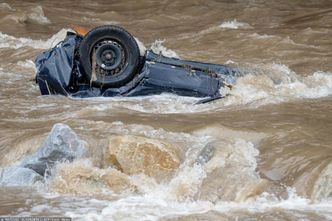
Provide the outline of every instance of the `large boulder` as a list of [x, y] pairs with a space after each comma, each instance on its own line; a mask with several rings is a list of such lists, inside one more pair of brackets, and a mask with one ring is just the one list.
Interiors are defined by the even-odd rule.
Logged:
[[114, 166], [124, 173], [130, 175], [143, 173], [154, 178], [158, 181], [161, 181], [170, 178], [177, 169], [180, 163], [180, 159], [176, 153], [174, 148], [171, 144], [164, 141], [138, 136], [133, 136], [127, 135], [125, 136], [114, 136], [109, 138], [109, 147], [106, 154], [106, 164]]
[[81, 157], [86, 152], [86, 143], [78, 137], [74, 131], [67, 125], [58, 123], [54, 125], [50, 133], [43, 143], [34, 154], [29, 155], [13, 165], [0, 170], [0, 185], [11, 186], [29, 186], [35, 183], [35, 182], [44, 180], [44, 176], [50, 172], [52, 168], [56, 163], [65, 162], [70, 162], [77, 158]]
[[86, 149], [86, 142], [80, 139], [76, 133], [68, 126], [64, 124], [59, 123], [54, 125], [50, 133], [36, 153], [33, 154], [24, 158], [21, 164], [21, 167], [28, 168], [34, 171], [43, 176], [44, 176], [48, 169], [52, 168], [56, 162], [63, 162], [67, 161], [72, 162], [75, 158], [79, 158], [85, 153]]

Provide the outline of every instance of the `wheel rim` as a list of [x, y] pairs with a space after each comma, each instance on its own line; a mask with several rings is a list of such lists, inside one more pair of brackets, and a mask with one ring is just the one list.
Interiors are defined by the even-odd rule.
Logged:
[[111, 40], [106, 40], [99, 42], [94, 48], [96, 61], [96, 75], [111, 76], [116, 75], [120, 73], [124, 68], [125, 67], [126, 59], [125, 53], [122, 46], [116, 42]]

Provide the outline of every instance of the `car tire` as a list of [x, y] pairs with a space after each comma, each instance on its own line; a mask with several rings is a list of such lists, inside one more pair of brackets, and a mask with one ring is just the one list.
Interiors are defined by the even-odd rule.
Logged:
[[83, 38], [79, 47], [80, 63], [88, 79], [92, 84], [93, 86], [106, 88], [115, 87], [121, 87], [130, 81], [138, 72], [140, 57], [140, 52], [136, 41], [132, 35], [124, 29], [120, 27], [112, 25], [106, 25], [97, 27], [88, 32]]

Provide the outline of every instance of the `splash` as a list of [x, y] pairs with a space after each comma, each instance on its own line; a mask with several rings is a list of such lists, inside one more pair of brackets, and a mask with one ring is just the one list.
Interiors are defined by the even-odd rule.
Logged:
[[19, 61], [18, 60], [17, 65], [27, 69], [33, 70], [34, 74], [36, 71], [35, 63], [31, 60], [28, 59], [24, 61]]
[[48, 180], [48, 186], [49, 190], [55, 192], [64, 194], [65, 193], [75, 194], [82, 195], [88, 195], [109, 194], [122, 192], [123, 193], [128, 193], [132, 192], [136, 189], [130, 182], [128, 176], [113, 168], [101, 168], [97, 167], [92, 163], [91, 159], [81, 159], [71, 163], [63, 163], [58, 165], [54, 170], [55, 175]]
[[[62, 163], [54, 170], [55, 177], [50, 179], [51, 189], [58, 192], [82, 194], [97, 193], [105, 192], [104, 190], [108, 188], [110, 191], [123, 193], [129, 187], [137, 193], [156, 197], [166, 201], [206, 200], [215, 202], [220, 199], [236, 201], [244, 201], [249, 198], [255, 196], [254, 192], [257, 187], [262, 188], [261, 184], [262, 180], [256, 171], [257, 164], [256, 159], [259, 153], [252, 142], [237, 138], [224, 135], [218, 138], [211, 130], [198, 131], [193, 134], [177, 133], [173, 133], [162, 130], [158, 130], [140, 125], [132, 125], [129, 129], [130, 134], [135, 134], [140, 131], [144, 131], [145, 136], [153, 136], [145, 141], [145, 142], [162, 143], [168, 142], [177, 143], [177, 145], [167, 147], [172, 148], [173, 154], [177, 153], [177, 157], [180, 157], [182, 163], [177, 168], [170, 179], [166, 179], [158, 180], [158, 176], [148, 173], [133, 173], [125, 169], [117, 170], [115, 165], [107, 164], [103, 163], [104, 168], [99, 168], [88, 160], [83, 159], [70, 163]], [[145, 150], [139, 144], [135, 154], [129, 154], [128, 163], [134, 169], [137, 162], [137, 168], [141, 167], [142, 160], [140, 159]], [[128, 145], [128, 151], [136, 146], [135, 142], [138, 142], [136, 137], [125, 135], [124, 145]], [[144, 161], [144, 167], [149, 168], [156, 166], [154, 161]], [[235, 131], [231, 132], [225, 128], [214, 127], [212, 131], [229, 131], [226, 133], [238, 133]], [[113, 130], [121, 130], [125, 129], [123, 124], [113, 125]], [[115, 142], [109, 145], [119, 145], [112, 138], [109, 142]], [[231, 175], [234, 170], [238, 171], [238, 174]], [[204, 161], [200, 160], [202, 157], [207, 156]], [[213, 179], [217, 176], [221, 178], [217, 180]], [[82, 184], [87, 185], [83, 188]], [[137, 157], [138, 161], [134, 161]], [[104, 161], [100, 159], [97, 161]]]
[[301, 77], [291, 70], [286, 65], [276, 64], [272, 64], [270, 65], [264, 65], [257, 68], [245, 70], [246, 74], [242, 77], [238, 79], [236, 84], [233, 89], [234, 90], [229, 91], [230, 96], [223, 101], [224, 106], [233, 105], [240, 105], [249, 104], [255, 107], [268, 104], [286, 102], [301, 99], [314, 99], [328, 96], [332, 94], [332, 73], [318, 71], [306, 77]]
[[[239, 68], [240, 76], [234, 81], [236, 82], [231, 90], [228, 88], [221, 88], [220, 93], [227, 96], [223, 99], [217, 101], [205, 104], [195, 105], [201, 98], [183, 97], [166, 93], [160, 95], [156, 95], [143, 97], [123, 98], [119, 97], [115, 98], [96, 98], [99, 102], [104, 101], [102, 104], [92, 104], [85, 108], [88, 110], [109, 110], [113, 108], [123, 108], [139, 112], [159, 114], [182, 113], [194, 113], [226, 110], [233, 107], [240, 108], [256, 108], [260, 106], [294, 101], [304, 99], [315, 99], [330, 96], [332, 93], [332, 73], [326, 72], [318, 71], [308, 76], [299, 76], [285, 65], [279, 64], [265, 64], [261, 65], [251, 65], [245, 68]], [[106, 100], [112, 101], [105, 104]]]
[[234, 20], [228, 21], [223, 22], [219, 27], [225, 29], [249, 29], [253, 27], [248, 24], [249, 23], [240, 22], [235, 19]]
[[23, 38], [21, 37], [17, 38], [13, 36], [0, 32], [0, 48], [8, 48], [17, 49], [25, 47], [30, 47], [36, 49], [48, 49], [53, 47], [58, 44], [58, 43], [64, 39], [67, 33], [71, 29], [62, 29], [57, 33], [55, 34], [50, 38], [46, 40], [35, 40], [28, 38]]
[[0, 3], [0, 10], [5, 11], [16, 11], [7, 3]]
[[321, 201], [325, 199], [331, 199], [332, 201], [332, 163], [330, 163], [321, 171], [319, 176], [315, 182], [313, 189], [313, 193], [311, 195], [311, 199], [317, 202]]
[[166, 41], [164, 40], [156, 40], [153, 44], [152, 42], [151, 49], [152, 51], [157, 54], [161, 54], [166, 57], [175, 58], [179, 58], [179, 55], [178, 57], [177, 53], [170, 49], [168, 49], [164, 46], [162, 44]]
[[51, 24], [51, 21], [46, 17], [44, 12], [42, 6], [38, 5], [37, 6], [32, 8], [27, 11], [17, 10], [13, 9], [8, 5], [1, 5], [3, 9], [7, 6], [7, 12], [14, 12], [4, 17], [5, 20], [10, 20], [16, 22], [14, 23], [23, 24], [27, 24], [31, 23], [32, 24], [43, 25], [47, 25]]
[[142, 42], [137, 38], [135, 36], [135, 39], [138, 45], [140, 51], [140, 55], [143, 56], [145, 55], [147, 49], [146, 48], [143, 42]]
[[[72, 202], [69, 207], [65, 202], [58, 205], [34, 204], [29, 212], [19, 213], [21, 215], [38, 215], [46, 209], [51, 212], [57, 211], [78, 220], [158, 220], [163, 217], [174, 217], [213, 212], [224, 214], [250, 212], [260, 213], [271, 212], [277, 209], [282, 209], [298, 211], [320, 211], [323, 215], [332, 209], [329, 198], [325, 198], [317, 202], [302, 197], [297, 194], [295, 188], [286, 187], [286, 197], [283, 198], [268, 190], [269, 182], [261, 178], [257, 170], [257, 159], [259, 152], [255, 145], [265, 136], [259, 134], [233, 130], [225, 127], [211, 126], [196, 131], [192, 133], [175, 133], [143, 125], [126, 125], [120, 122], [115, 122], [109, 125], [110, 133], [123, 133], [143, 135], [151, 139], [164, 140], [178, 144], [178, 149], [184, 151], [181, 164], [171, 180], [159, 183], [152, 177], [142, 174], [129, 175], [111, 167], [101, 167], [94, 163], [93, 155], [88, 158], [79, 159], [71, 163], [65, 162], [57, 165], [54, 169], [53, 175], [46, 182], [47, 188], [39, 188], [43, 191], [49, 191], [64, 194], [68, 197], [81, 196], [80, 200]], [[108, 197], [113, 200], [94, 200], [90, 203], [86, 203], [83, 196]], [[322, 172], [322, 180], [331, 175], [328, 168]], [[82, 213], [82, 209], [87, 212]]]
[[45, 15], [42, 7], [40, 6], [35, 6], [27, 16], [27, 20], [28, 22], [31, 21], [31, 22], [43, 25], [47, 25], [52, 23], [51, 22]]

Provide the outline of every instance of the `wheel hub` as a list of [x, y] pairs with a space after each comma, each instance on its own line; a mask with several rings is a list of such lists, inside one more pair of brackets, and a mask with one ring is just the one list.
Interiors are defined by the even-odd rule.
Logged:
[[114, 41], [108, 40], [107, 41], [103, 41], [99, 43], [95, 46], [96, 64], [96, 74], [99, 75], [115, 75], [120, 73], [125, 65], [126, 60], [125, 57], [125, 53], [121, 45]]

